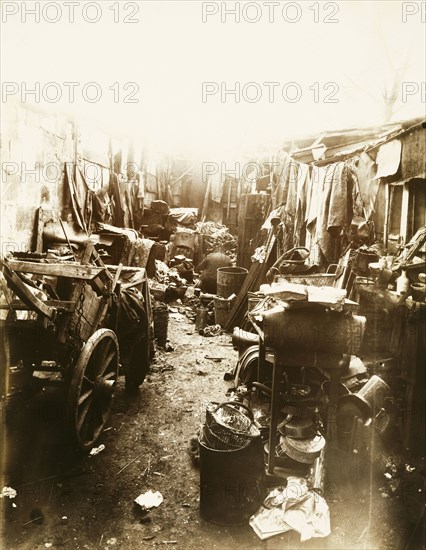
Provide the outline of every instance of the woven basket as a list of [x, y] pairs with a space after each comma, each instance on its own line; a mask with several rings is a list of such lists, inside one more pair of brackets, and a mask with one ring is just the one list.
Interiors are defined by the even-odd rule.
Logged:
[[247, 439], [245, 444], [239, 443], [235, 445], [231, 442], [224, 442], [212, 432], [210, 430], [207, 426], [203, 426], [202, 439], [206, 445], [208, 447], [215, 450], [231, 451], [240, 449], [244, 447], [250, 443], [251, 439]]
[[[206, 422], [204, 428], [204, 435], [207, 441], [213, 448], [220, 449], [235, 449], [244, 447], [253, 439], [260, 436], [260, 431], [254, 423], [254, 419], [251, 410], [242, 403], [234, 402], [227, 402], [206, 408]], [[248, 415], [240, 410], [244, 408]]]

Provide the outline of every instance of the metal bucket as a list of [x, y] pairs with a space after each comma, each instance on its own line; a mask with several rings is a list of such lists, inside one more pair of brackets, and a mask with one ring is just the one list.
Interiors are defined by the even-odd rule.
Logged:
[[199, 439], [200, 459], [200, 514], [203, 519], [221, 525], [240, 525], [247, 524], [252, 514], [257, 511], [266, 495], [265, 472], [263, 462], [263, 452], [261, 438], [256, 438], [243, 448], [234, 450], [218, 450], [209, 448], [204, 442]]
[[195, 327], [195, 331], [198, 332], [202, 330], [207, 326], [208, 320], [208, 312], [207, 308], [201, 307], [200, 306], [197, 310], [196, 314]]
[[231, 302], [230, 300], [217, 296], [214, 299], [214, 311], [215, 323], [219, 325], [223, 328], [226, 328], [228, 320], [230, 310], [231, 306]]
[[217, 269], [217, 295], [224, 298], [229, 298], [233, 294], [238, 295], [239, 292], [244, 282], [246, 276], [248, 272], [247, 269], [240, 267], [222, 267]]
[[236, 326], [233, 331], [232, 340], [232, 344], [234, 349], [246, 348], [254, 345], [258, 345], [260, 341], [259, 335], [257, 334], [246, 331]]
[[337, 413], [337, 426], [339, 443], [339, 447], [343, 450], [351, 452], [352, 445], [356, 445], [357, 433], [362, 433], [365, 428], [364, 424], [369, 418], [373, 418], [376, 433], [383, 433], [387, 428], [389, 424], [389, 416], [385, 411], [385, 401], [391, 394], [391, 390], [387, 384], [377, 375], [373, 375], [365, 385], [356, 393], [351, 393], [342, 397], [339, 401]]
[[384, 407], [386, 398], [391, 395], [391, 390], [387, 384], [377, 375], [373, 375], [365, 385], [360, 389], [356, 395], [358, 399], [362, 400], [367, 406], [369, 406], [373, 414]]

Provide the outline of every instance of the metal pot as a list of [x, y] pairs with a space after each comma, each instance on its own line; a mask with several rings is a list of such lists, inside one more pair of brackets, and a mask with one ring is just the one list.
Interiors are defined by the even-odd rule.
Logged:
[[282, 449], [289, 457], [298, 462], [309, 464], [312, 464], [320, 454], [325, 445], [325, 441], [324, 437], [320, 435], [319, 435], [306, 439], [295, 439], [288, 436], [280, 436], [280, 445]]
[[309, 418], [292, 418], [291, 420], [285, 421], [278, 426], [278, 430], [282, 435], [290, 437], [294, 439], [306, 439], [314, 437], [316, 434], [315, 426], [313, 420]]

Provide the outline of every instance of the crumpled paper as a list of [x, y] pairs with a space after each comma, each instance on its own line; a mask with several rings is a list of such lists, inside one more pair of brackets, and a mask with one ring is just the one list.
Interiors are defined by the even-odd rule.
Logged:
[[249, 523], [261, 540], [292, 530], [297, 531], [301, 537], [301, 542], [317, 537], [327, 537], [330, 533], [330, 518], [328, 506], [324, 498], [309, 489], [305, 479], [296, 477], [288, 477], [286, 488], [278, 487], [269, 493], [260, 509], [251, 517]]
[[90, 456], [94, 456], [98, 454], [104, 450], [106, 448], [104, 444], [102, 444], [97, 447], [92, 448], [89, 454]]
[[158, 507], [163, 501], [163, 497], [159, 491], [154, 492], [150, 490], [145, 493], [140, 495], [136, 498], [134, 502], [139, 505], [140, 505], [143, 510], [148, 510], [154, 507]]
[[3, 487], [0, 494], [0, 498], [3, 498], [8, 497], [11, 499], [15, 498], [17, 495], [17, 494], [16, 490], [10, 487], [4, 486], [6, 487]]

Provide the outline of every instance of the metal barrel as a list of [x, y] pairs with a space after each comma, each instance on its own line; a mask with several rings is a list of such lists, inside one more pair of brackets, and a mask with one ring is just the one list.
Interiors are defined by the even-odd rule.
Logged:
[[223, 328], [226, 328], [228, 320], [230, 310], [231, 306], [231, 301], [225, 298], [218, 296], [214, 296], [214, 313], [215, 323], [219, 325]]
[[223, 267], [217, 269], [217, 295], [224, 298], [229, 298], [233, 294], [238, 295], [239, 292], [244, 282], [246, 276], [248, 272], [247, 269], [240, 267]]
[[251, 515], [258, 510], [266, 495], [266, 484], [262, 445], [260, 436], [242, 448], [234, 450], [218, 450], [209, 448], [204, 442], [199, 439], [200, 459], [200, 514], [203, 519], [219, 525], [240, 525], [247, 524]]

